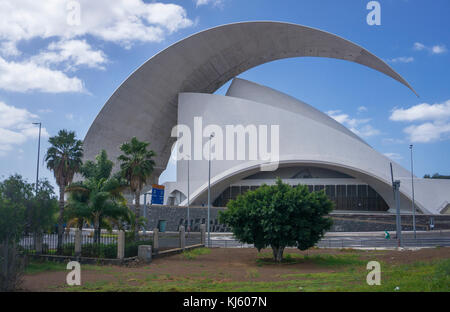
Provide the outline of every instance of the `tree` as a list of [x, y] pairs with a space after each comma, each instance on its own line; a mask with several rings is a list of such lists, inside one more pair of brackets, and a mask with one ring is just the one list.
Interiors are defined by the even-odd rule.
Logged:
[[[48, 180], [41, 180], [37, 188], [37, 192], [32, 199], [31, 204], [31, 208], [27, 212], [27, 220], [29, 220], [29, 230], [36, 235], [41, 235], [42, 233], [51, 229], [55, 223], [56, 220], [55, 215], [58, 210], [58, 201], [54, 193], [53, 187]], [[35, 188], [34, 183], [32, 188]]]
[[111, 176], [113, 165], [112, 161], [108, 160], [106, 151], [102, 150], [100, 154], [96, 156], [96, 162], [90, 161], [86, 162], [82, 167], [80, 171], [85, 179], [84, 181], [73, 183], [67, 187], [67, 191], [70, 193], [67, 208], [67, 216], [70, 218], [77, 218], [78, 225], [81, 229], [85, 220], [94, 225], [94, 242], [99, 243], [102, 227], [109, 226], [111, 219], [115, 220], [127, 215], [128, 211], [126, 201], [121, 192], [126, 185], [123, 181]]
[[31, 186], [24, 181], [20, 175], [15, 175], [0, 183], [0, 291], [13, 291], [20, 285], [24, 262], [23, 258], [18, 255], [17, 250], [17, 244], [22, 236], [24, 230], [26, 226], [25, 212], [27, 203], [32, 195], [31, 190]]
[[428, 174], [424, 175], [424, 178], [431, 179], [450, 179], [450, 176], [446, 175], [442, 175], [438, 173], [436, 173], [431, 176]]
[[264, 185], [253, 191], [249, 191], [228, 203], [228, 209], [220, 214], [220, 222], [230, 226], [236, 238], [245, 243], [254, 244], [258, 251], [269, 246], [272, 248], [274, 260], [278, 262], [282, 261], [284, 249], [289, 246], [305, 250], [314, 246], [332, 225], [332, 220], [325, 216], [333, 210], [333, 204], [323, 191], [310, 193], [307, 186], [301, 185], [295, 187], [282, 183], [281, 179], [277, 179], [276, 185], [270, 186]]
[[[120, 150], [124, 153], [118, 157], [119, 163], [120, 161], [121, 176], [127, 180], [130, 189], [135, 198], [135, 224], [138, 224], [140, 215], [140, 194], [149, 177], [150, 177], [154, 169], [155, 163], [153, 159], [156, 155], [153, 150], [147, 150], [149, 143], [140, 141], [135, 137], [133, 137], [130, 142], [127, 142], [121, 145]], [[139, 230], [138, 226], [135, 226], [135, 236], [137, 239]]]
[[82, 147], [82, 141], [76, 139], [75, 132], [70, 132], [66, 130], [60, 130], [57, 136], [52, 137], [48, 140], [51, 146], [47, 151], [45, 158], [45, 161], [49, 170], [53, 171], [57, 184], [59, 187], [59, 205], [58, 228], [58, 242], [57, 247], [58, 253], [61, 253], [63, 233], [64, 207], [64, 201], [65, 189], [73, 180], [75, 173], [79, 172], [82, 165], [83, 150]]

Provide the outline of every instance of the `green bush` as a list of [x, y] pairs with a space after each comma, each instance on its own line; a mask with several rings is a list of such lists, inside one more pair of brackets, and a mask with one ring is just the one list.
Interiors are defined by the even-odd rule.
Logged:
[[[117, 244], [101, 244], [91, 243], [89, 244], [82, 245], [81, 254], [82, 257], [100, 258], [113, 259], [117, 257]], [[64, 256], [74, 256], [75, 247], [73, 243], [68, 243], [63, 245], [62, 251]]]
[[113, 259], [117, 257], [117, 245], [115, 244], [97, 244], [93, 243], [95, 244], [87, 244], [82, 246], [81, 256], [85, 257], [104, 258], [109, 259]]
[[62, 245], [62, 255], [65, 256], [74, 256], [75, 244], [73, 243], [67, 243]]
[[138, 255], [138, 249], [140, 245], [152, 245], [152, 241], [148, 240], [146, 241], [137, 241], [126, 242], [125, 247], [125, 258], [132, 257], [134, 257]]

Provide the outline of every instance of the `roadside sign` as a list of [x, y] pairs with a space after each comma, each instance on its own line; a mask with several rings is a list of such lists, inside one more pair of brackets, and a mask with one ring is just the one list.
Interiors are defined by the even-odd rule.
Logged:
[[151, 204], [162, 205], [163, 205], [164, 201], [164, 189], [165, 187], [161, 185], [154, 184], [153, 186], [152, 184], [152, 195]]

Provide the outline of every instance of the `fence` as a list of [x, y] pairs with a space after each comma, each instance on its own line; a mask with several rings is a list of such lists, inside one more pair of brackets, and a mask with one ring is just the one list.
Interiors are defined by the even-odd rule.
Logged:
[[[398, 241], [395, 239], [385, 240], [387, 239], [359, 239], [355, 238], [349, 239], [341, 239], [321, 239], [316, 245], [316, 247], [323, 248], [393, 248], [398, 247]], [[411, 239], [403, 239], [403, 247], [407, 247], [411, 248], [416, 247], [429, 247], [450, 246], [450, 238], [431, 238]], [[211, 247], [228, 248], [252, 248], [255, 247], [251, 244], [243, 243], [235, 239], [217, 239], [215, 238], [211, 240]]]
[[182, 249], [202, 244], [204, 245], [205, 231], [204, 225], [200, 227], [200, 232], [186, 232], [182, 225], [179, 232], [163, 233], [159, 233], [158, 228], [151, 232], [140, 233], [137, 240], [134, 239], [134, 235], [129, 232], [127, 236], [122, 230], [115, 233], [101, 233], [100, 238], [96, 239], [93, 232], [88, 230], [73, 230], [64, 233], [61, 247], [61, 253], [57, 253], [58, 239], [58, 234], [30, 235], [25, 235], [19, 242], [19, 247], [22, 252], [29, 255], [55, 255], [71, 257], [81, 257], [111, 259], [123, 259], [138, 256], [139, 245], [151, 245], [153, 249], [153, 254], [157, 255], [158, 253], [173, 249]]

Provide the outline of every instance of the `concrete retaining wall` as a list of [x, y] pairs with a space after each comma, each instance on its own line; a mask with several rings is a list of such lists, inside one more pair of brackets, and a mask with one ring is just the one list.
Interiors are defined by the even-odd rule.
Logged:
[[[365, 213], [346, 213], [336, 212], [331, 214], [334, 224], [331, 231], [336, 232], [354, 232], [395, 230], [395, 215], [382, 213], [371, 214]], [[158, 226], [158, 220], [166, 220], [166, 231], [178, 231], [180, 225], [186, 226], [187, 214], [187, 208], [178, 206], [150, 206], [147, 211], [148, 229], [152, 229]], [[439, 230], [450, 229], [450, 215], [426, 215], [418, 214], [416, 217], [416, 230], [430, 230], [430, 223], [434, 218], [434, 230]], [[200, 225], [206, 223], [207, 215], [207, 207], [190, 207], [191, 231], [200, 232]], [[229, 228], [219, 223], [218, 219], [219, 211], [223, 211], [227, 208], [211, 208], [210, 218], [212, 222], [211, 227], [211, 232], [231, 232]], [[402, 230], [412, 230], [412, 215], [402, 215]]]

